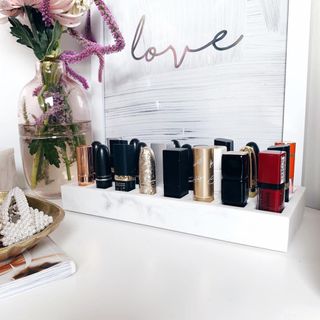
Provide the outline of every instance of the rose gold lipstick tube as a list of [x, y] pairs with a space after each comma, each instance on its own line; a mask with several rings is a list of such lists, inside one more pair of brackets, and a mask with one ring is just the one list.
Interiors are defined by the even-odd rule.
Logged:
[[197, 146], [193, 148], [194, 166], [194, 200], [199, 201], [210, 202], [214, 200], [214, 166], [213, 168], [214, 160], [214, 150], [212, 147], [204, 146]]
[[79, 186], [86, 186], [91, 184], [94, 183], [93, 171], [93, 155], [92, 146], [82, 145], [84, 146], [79, 146], [76, 148], [77, 166], [78, 178], [78, 182]]

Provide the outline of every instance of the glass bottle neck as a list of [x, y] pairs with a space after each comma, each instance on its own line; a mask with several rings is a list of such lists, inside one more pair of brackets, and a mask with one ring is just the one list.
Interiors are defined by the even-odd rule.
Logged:
[[43, 85], [47, 86], [48, 88], [51, 87], [59, 85], [60, 82], [62, 77], [65, 72], [65, 67], [63, 62], [59, 60], [44, 60], [46, 61], [42, 61], [38, 62], [36, 67], [37, 75], [41, 78]]

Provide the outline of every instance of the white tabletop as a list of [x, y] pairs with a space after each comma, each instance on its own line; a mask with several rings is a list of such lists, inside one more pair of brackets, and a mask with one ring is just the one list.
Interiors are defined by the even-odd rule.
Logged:
[[320, 216], [319, 211], [306, 209], [304, 220], [289, 249], [287, 254], [232, 244], [138, 225], [67, 212], [64, 222], [51, 236], [76, 262], [78, 267], [77, 273], [69, 278], [54, 282], [0, 302], [0, 311], [1, 319], [56, 320], [88, 320], [172, 320], [176, 319], [209, 320], [241, 319], [250, 320], [320, 320]]

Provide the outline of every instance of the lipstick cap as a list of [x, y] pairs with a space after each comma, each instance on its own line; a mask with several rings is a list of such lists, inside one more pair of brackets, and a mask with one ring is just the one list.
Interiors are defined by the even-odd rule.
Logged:
[[96, 152], [96, 184], [97, 188], [101, 188], [104, 189], [108, 188], [112, 186], [112, 177], [111, 173], [110, 156], [109, 151], [107, 146], [101, 144], [98, 148]]
[[284, 151], [286, 154], [286, 167], [285, 190], [285, 201], [288, 202], [289, 202], [289, 195], [290, 183], [289, 185], [290, 177], [290, 145], [286, 144], [287, 145], [284, 145], [272, 146], [267, 149], [269, 150]]
[[95, 161], [96, 157], [96, 153], [98, 149], [98, 147], [102, 144], [98, 141], [94, 141], [94, 143], [93, 141], [91, 145], [92, 147], [93, 157], [93, 161], [94, 175], [95, 177], [96, 167], [96, 162], [95, 164], [96, 160]]
[[253, 147], [247, 146], [246, 146], [240, 150], [248, 153], [249, 161], [248, 166], [249, 164], [249, 169], [248, 167], [249, 173], [249, 190], [250, 188], [249, 196], [252, 198], [256, 196], [257, 194], [257, 173], [258, 169], [257, 164], [257, 156], [255, 151]]
[[213, 167], [214, 155], [214, 149], [210, 147], [206, 146], [199, 146], [193, 148], [194, 167], [194, 200], [199, 201], [210, 202], [214, 200], [214, 176], [213, 178], [214, 171]]
[[271, 150], [267, 150], [269, 151], [264, 151], [259, 153], [259, 161], [258, 178], [258, 182], [259, 186], [264, 185], [272, 185], [279, 186], [285, 184], [286, 178], [286, 153], [283, 151]]
[[229, 151], [231, 152], [224, 153], [222, 156], [222, 175], [223, 179], [234, 180], [243, 180], [248, 178], [249, 168], [249, 160], [248, 153], [246, 152], [241, 152]]
[[113, 147], [114, 154], [113, 155], [114, 165], [115, 175], [120, 176], [127, 176], [134, 177], [135, 169], [135, 156], [134, 147], [130, 145], [126, 144], [115, 144]]
[[222, 156], [222, 154], [227, 152], [227, 147], [225, 146], [214, 146], [214, 170], [221, 170]]
[[156, 174], [156, 180], [157, 186], [162, 186], [163, 184], [163, 150], [169, 149], [173, 147], [174, 146], [170, 144], [158, 143], [151, 143], [151, 147], [154, 153], [155, 158]]
[[275, 144], [276, 146], [283, 145], [290, 145], [290, 167], [289, 171], [290, 185], [290, 192], [292, 193], [294, 190], [294, 183], [295, 165], [295, 159], [296, 147], [296, 143], [294, 142], [276, 142]]
[[234, 149], [234, 141], [230, 139], [222, 138], [216, 138], [214, 141], [214, 145], [217, 146], [225, 146], [227, 147], [227, 151], [233, 151]]
[[139, 187], [140, 193], [144, 194], [153, 195], [156, 193], [156, 180], [155, 159], [154, 154], [151, 148], [147, 147], [143, 147], [141, 150], [139, 160]]
[[221, 170], [214, 170], [214, 192], [215, 194], [221, 192], [221, 183], [222, 177]]
[[137, 139], [132, 139], [129, 144], [133, 146], [134, 147], [134, 151], [136, 160], [135, 173], [135, 175], [138, 175], [139, 173], [139, 151], [141, 150], [138, 150], [138, 145], [140, 141]]
[[189, 190], [188, 183], [188, 149], [177, 148], [175, 149], [168, 149], [163, 151], [163, 168], [164, 190], [164, 196], [168, 197], [181, 198], [188, 194]]
[[114, 146], [119, 144], [123, 144], [127, 145], [128, 143], [128, 141], [127, 140], [115, 139], [108, 139], [110, 155], [111, 159], [111, 166], [113, 166], [113, 160]]
[[180, 142], [178, 140], [172, 139], [174, 140], [171, 140], [175, 148], [181, 148]]
[[193, 163], [193, 153], [192, 146], [189, 144], [185, 144], [181, 147], [188, 150], [188, 168], [189, 190], [193, 190], [194, 186], [194, 180]]
[[80, 186], [84, 186], [92, 184], [94, 182], [93, 171], [93, 157], [92, 146], [84, 145], [83, 146], [79, 146], [76, 148], [77, 168], [78, 178], [78, 182]]

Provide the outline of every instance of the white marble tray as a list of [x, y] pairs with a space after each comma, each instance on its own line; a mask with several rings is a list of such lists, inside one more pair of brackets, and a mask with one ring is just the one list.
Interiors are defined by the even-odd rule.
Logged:
[[255, 199], [250, 199], [248, 205], [244, 208], [235, 207], [222, 205], [219, 200], [209, 203], [196, 202], [192, 200], [192, 193], [181, 199], [164, 198], [160, 189], [156, 196], [141, 195], [137, 189], [128, 193], [116, 191], [112, 188], [104, 190], [98, 189], [94, 186], [82, 187], [70, 184], [62, 186], [62, 196], [63, 208], [68, 211], [76, 212], [129, 222], [211, 238], [231, 242], [285, 252], [287, 251], [289, 243], [300, 224], [305, 206], [305, 188], [299, 187], [286, 205], [285, 209], [282, 214], [278, 214], [255, 210]]

